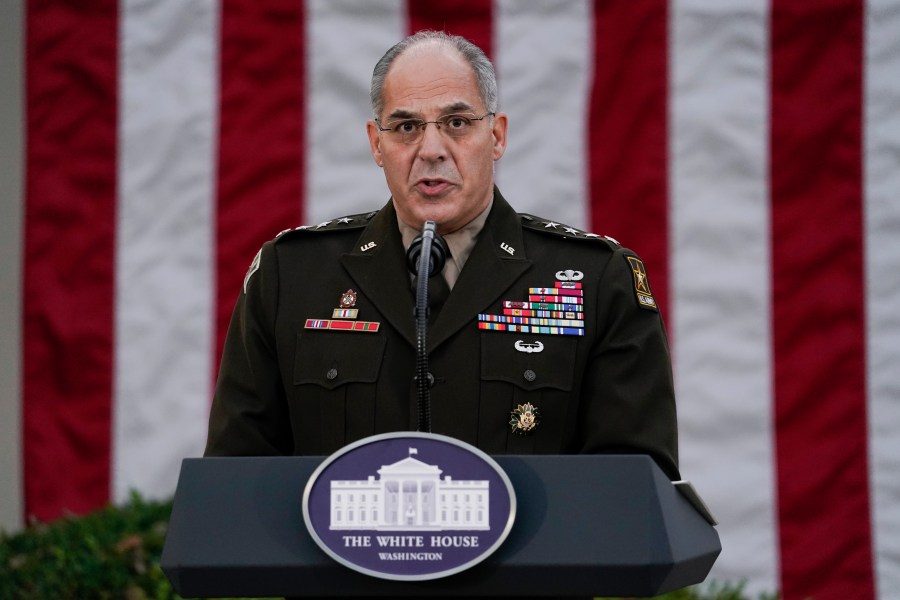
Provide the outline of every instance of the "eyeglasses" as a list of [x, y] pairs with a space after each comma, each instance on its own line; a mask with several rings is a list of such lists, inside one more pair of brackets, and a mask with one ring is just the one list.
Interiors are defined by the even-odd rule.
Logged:
[[383, 128], [379, 120], [375, 119], [380, 131], [386, 132], [390, 138], [405, 144], [415, 144], [422, 139], [427, 125], [431, 123], [435, 124], [438, 130], [442, 131], [452, 138], [462, 138], [469, 134], [475, 126], [475, 122], [480, 121], [489, 116], [494, 117], [495, 113], [489, 112], [478, 118], [473, 113], [453, 114], [443, 116], [433, 121], [426, 121], [419, 119], [400, 119], [388, 122]]

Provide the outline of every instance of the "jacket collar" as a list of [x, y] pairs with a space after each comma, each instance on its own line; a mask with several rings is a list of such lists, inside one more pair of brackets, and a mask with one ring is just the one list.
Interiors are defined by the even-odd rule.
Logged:
[[[466, 326], [470, 326], [474, 316], [494, 303], [532, 265], [525, 252], [520, 218], [495, 187], [493, 206], [476, 244], [440, 314], [428, 334], [429, 353]], [[372, 219], [352, 251], [342, 257], [342, 264], [359, 287], [364, 296], [369, 299], [391, 324], [411, 345], [415, 346], [414, 299], [410, 289], [410, 278], [393, 203], [389, 202]]]

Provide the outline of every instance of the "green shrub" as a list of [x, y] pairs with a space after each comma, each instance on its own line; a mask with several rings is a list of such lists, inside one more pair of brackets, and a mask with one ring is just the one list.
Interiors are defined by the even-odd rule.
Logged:
[[0, 538], [0, 599], [118, 599], [135, 600], [176, 598], [158, 564], [171, 508], [171, 502], [148, 502], [133, 494], [130, 503], [121, 507], [108, 507], [83, 517], [65, 517], [48, 524], [36, 523], [24, 532], [11, 536], [4, 534]]
[[[0, 533], [0, 597], [4, 600], [85, 600], [160, 600], [179, 599], [160, 568], [159, 563], [172, 502], [151, 502], [134, 493], [129, 503], [120, 507], [110, 506], [83, 517], [65, 517], [48, 524], [36, 523], [23, 532], [13, 535]], [[741, 585], [720, 585], [713, 583], [661, 595], [658, 600], [748, 600]], [[759, 600], [774, 600], [773, 596], [761, 596]]]

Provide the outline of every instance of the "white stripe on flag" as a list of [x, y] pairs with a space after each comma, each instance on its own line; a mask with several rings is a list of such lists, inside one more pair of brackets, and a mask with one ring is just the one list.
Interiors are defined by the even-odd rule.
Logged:
[[866, 292], [870, 461], [875, 546], [876, 584], [882, 598], [891, 597], [900, 590], [900, 440], [900, 313], [900, 157], [900, 36], [900, 2], [896, 0], [870, 0], [866, 17], [865, 122], [865, 160]]
[[592, 70], [592, 36], [593, 22], [590, 4], [586, 0], [525, 3], [514, 0], [498, 0], [495, 4], [495, 63], [500, 91], [500, 109], [509, 114], [508, 150], [497, 166], [498, 186], [517, 211], [534, 213], [582, 228], [588, 224], [587, 190], [587, 112]]
[[366, 134], [366, 121], [371, 118], [369, 91], [373, 67], [382, 54], [406, 35], [407, 20], [405, 4], [399, 0], [375, 3], [364, 0], [311, 0], [307, 5], [308, 99], [305, 120], [307, 134], [306, 193], [306, 223], [317, 223], [346, 214], [363, 212], [380, 208], [390, 196], [383, 174], [372, 159]]
[[22, 273], [24, 201], [24, 82], [23, 56], [25, 45], [25, 9], [23, 0], [14, 0], [0, 6], [0, 87], [4, 92], [3, 108], [0, 113], [0, 179], [3, 183], [3, 197], [0, 201], [0, 278], [0, 361], [0, 530], [16, 531], [23, 525], [22, 418], [22, 314], [23, 280]]
[[778, 585], [772, 422], [768, 181], [768, 12], [755, 1], [723, 4], [717, 0], [682, 0], [671, 4], [670, 96], [671, 118], [670, 156], [674, 358], [679, 407], [682, 475], [693, 481], [719, 519], [723, 550], [711, 577], [728, 582], [749, 578], [748, 592], [773, 592]]
[[116, 332], [112, 493], [115, 502], [126, 499], [130, 489], [137, 489], [151, 497], [163, 497], [173, 493], [182, 457], [201, 455], [205, 439], [212, 373], [213, 208], [214, 152], [218, 53], [217, 37], [218, 5], [214, 0], [200, 0], [188, 3], [160, 3], [144, 0], [127, 0], [122, 4], [120, 44], [120, 128], [119, 133]]

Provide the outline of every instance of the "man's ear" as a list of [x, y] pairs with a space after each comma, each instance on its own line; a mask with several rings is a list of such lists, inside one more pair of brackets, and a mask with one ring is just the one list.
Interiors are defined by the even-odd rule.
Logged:
[[494, 161], [499, 160], [505, 152], [507, 140], [507, 133], [508, 119], [506, 113], [500, 112], [493, 117], [492, 129], [493, 143], [493, 157]]
[[369, 140], [371, 153], [375, 162], [379, 167], [383, 167], [383, 160], [380, 148], [381, 139], [378, 126], [372, 119], [367, 122], [367, 133]]

